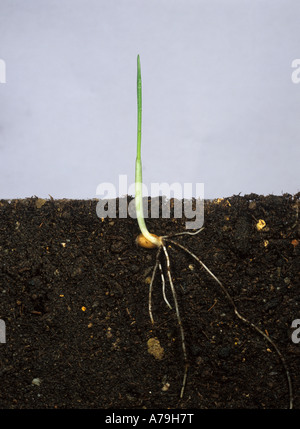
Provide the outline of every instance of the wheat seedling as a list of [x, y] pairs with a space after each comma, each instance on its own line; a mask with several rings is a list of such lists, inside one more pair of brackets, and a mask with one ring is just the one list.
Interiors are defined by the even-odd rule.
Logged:
[[167, 278], [171, 291], [181, 337], [181, 344], [184, 362], [184, 370], [182, 384], [180, 394], [180, 399], [183, 398], [185, 389], [188, 371], [188, 359], [184, 332], [178, 304], [176, 290], [172, 278], [170, 260], [167, 248], [167, 243], [173, 244], [195, 260], [217, 283], [220, 287], [231, 306], [237, 318], [252, 328], [268, 342], [273, 347], [280, 359], [285, 370], [287, 380], [289, 395], [289, 409], [293, 408], [293, 394], [290, 373], [285, 359], [273, 340], [258, 327], [246, 318], [239, 312], [233, 299], [223, 284], [199, 258], [186, 247], [173, 239], [172, 237], [186, 235], [193, 236], [201, 232], [204, 228], [191, 232], [186, 231], [171, 235], [165, 236], [158, 236], [149, 232], [146, 226], [143, 213], [142, 192], [142, 173], [141, 150], [142, 109], [142, 88], [140, 58], [138, 54], [137, 61], [137, 111], [138, 115], [137, 122], [137, 151], [135, 171], [135, 200], [137, 219], [141, 234], [137, 237], [136, 241], [139, 246], [147, 248], [157, 248], [156, 260], [152, 274], [149, 290], [149, 313], [151, 322], [154, 323], [152, 311], [152, 291], [157, 271], [159, 270], [161, 278], [163, 297], [168, 307], [173, 309], [166, 297], [165, 291], [166, 281], [161, 262], [161, 256], [164, 255], [166, 264]]

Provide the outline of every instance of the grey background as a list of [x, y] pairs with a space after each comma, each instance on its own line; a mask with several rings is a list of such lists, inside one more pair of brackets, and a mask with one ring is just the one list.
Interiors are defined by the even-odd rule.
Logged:
[[299, 144], [300, 128], [299, 113], [300, 85], [292, 82], [292, 61], [300, 57], [300, 2], [288, 0], [150, 0], [0, 0], [0, 58], [6, 62], [6, 83], [0, 84], [0, 198], [15, 198], [32, 196], [62, 198], [95, 198], [98, 184], [108, 182], [114, 184], [118, 192], [119, 174], [128, 175], [128, 186], [134, 182], [134, 169], [136, 150], [136, 55], [141, 55], [143, 87], [143, 127], [142, 150], [144, 182], [149, 189], [151, 182], [205, 183], [205, 198], [224, 197], [240, 193], [279, 194], [299, 192]]

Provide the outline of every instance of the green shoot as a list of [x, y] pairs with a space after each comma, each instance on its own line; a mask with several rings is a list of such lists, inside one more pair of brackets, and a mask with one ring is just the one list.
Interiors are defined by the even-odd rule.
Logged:
[[[144, 247], [159, 247], [161, 244], [159, 237], [153, 234], [150, 234], [145, 223], [143, 209], [142, 181], [142, 171], [141, 148], [141, 138], [142, 116], [142, 86], [141, 73], [140, 58], [138, 54], [137, 59], [137, 151], [135, 169], [135, 199], [137, 219], [139, 227], [144, 238], [142, 245], [140, 241], [138, 243]], [[144, 244], [148, 242], [148, 245]]]

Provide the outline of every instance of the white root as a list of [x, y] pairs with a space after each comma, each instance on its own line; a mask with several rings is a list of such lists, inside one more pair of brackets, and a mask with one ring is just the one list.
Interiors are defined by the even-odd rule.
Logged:
[[176, 292], [172, 278], [170, 260], [167, 248], [165, 243], [168, 242], [179, 248], [195, 259], [218, 284], [233, 308], [235, 314], [239, 319], [252, 328], [266, 339], [275, 350], [281, 361], [285, 369], [289, 393], [289, 408], [293, 409], [293, 392], [290, 374], [287, 364], [282, 354], [273, 340], [258, 327], [243, 316], [241, 314], [238, 310], [232, 297], [222, 283], [212, 272], [194, 253], [184, 246], [176, 241], [172, 240], [171, 237], [185, 235], [196, 235], [204, 229], [203, 227], [193, 232], [184, 232], [160, 237], [161, 242], [156, 255], [156, 262], [153, 271], [149, 289], [149, 313], [152, 324], [154, 322], [152, 311], [152, 290], [155, 277], [158, 267], [159, 269], [161, 278], [163, 298], [170, 310], [172, 307], [166, 297], [165, 290], [165, 278], [160, 260], [161, 250], [163, 250], [165, 256], [167, 271], [168, 282], [169, 282], [173, 298], [176, 314], [181, 336], [181, 342], [185, 367], [180, 395], [180, 399], [182, 399], [184, 394], [186, 384], [188, 369], [188, 363], [184, 331], [179, 310]]

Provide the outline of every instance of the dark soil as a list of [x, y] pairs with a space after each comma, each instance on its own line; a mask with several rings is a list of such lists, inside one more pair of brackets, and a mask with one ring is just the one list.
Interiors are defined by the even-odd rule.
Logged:
[[[32, 198], [23, 200], [0, 200], [0, 317], [6, 324], [6, 343], [0, 344], [0, 408], [133, 408], [192, 408], [196, 409], [227, 408], [289, 408], [289, 394], [285, 370], [276, 352], [262, 336], [238, 319], [217, 283], [192, 259], [176, 248], [169, 248], [174, 283], [176, 288], [186, 340], [189, 365], [185, 396], [179, 399], [184, 367], [180, 336], [176, 314], [167, 307], [162, 297], [160, 275], [156, 277], [153, 295], [153, 313], [155, 324], [151, 324], [148, 311], [148, 287], [157, 251], [138, 248], [135, 243], [139, 230], [135, 219], [99, 219], [96, 214], [96, 200], [43, 200]], [[268, 334], [276, 343], [289, 366], [294, 392], [294, 408], [300, 408], [300, 344], [292, 341], [291, 321], [300, 317], [300, 222], [298, 215], [300, 195], [262, 196], [252, 194], [205, 203], [205, 230], [197, 235], [176, 238], [198, 256], [227, 287], [241, 313]], [[185, 219], [147, 219], [148, 229], [160, 236], [185, 230]], [[156, 339], [163, 353], [155, 356], [148, 351], [148, 339]], [[267, 225], [258, 232], [256, 225], [261, 218]], [[169, 286], [168, 299], [172, 302]]]

